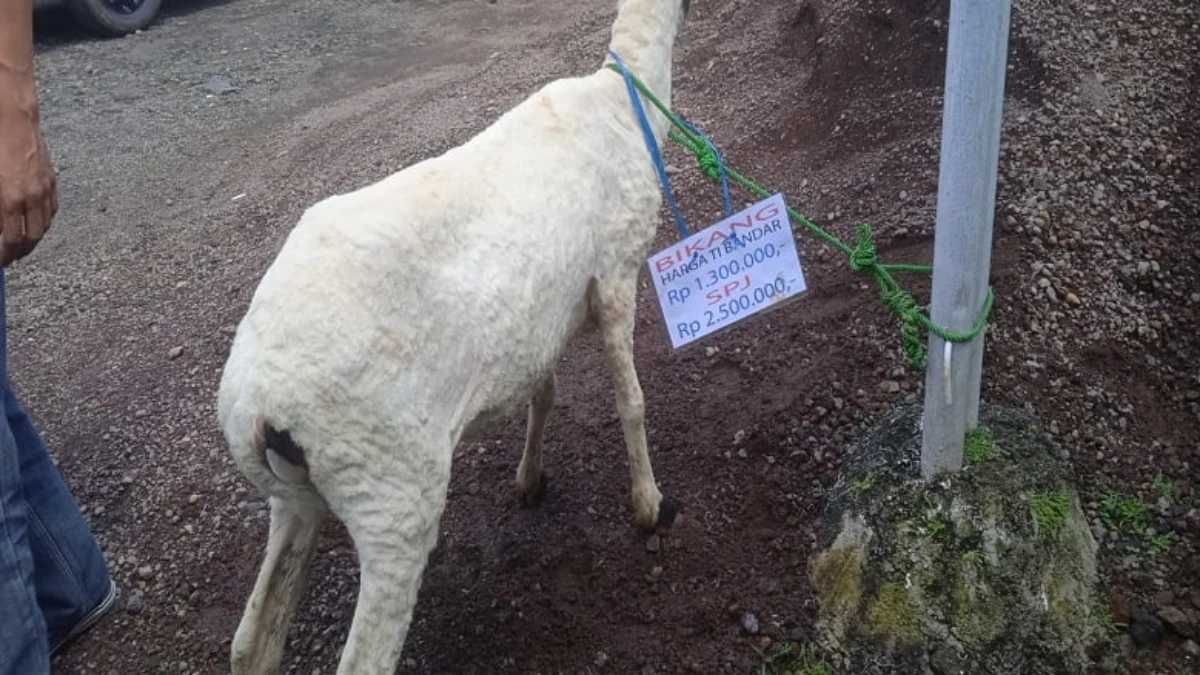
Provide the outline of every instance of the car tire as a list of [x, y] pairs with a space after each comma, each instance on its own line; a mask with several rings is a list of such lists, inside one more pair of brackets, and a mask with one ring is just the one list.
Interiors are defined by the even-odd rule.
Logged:
[[90, 31], [106, 37], [119, 37], [143, 28], [150, 24], [157, 16], [161, 7], [162, 0], [68, 0], [68, 6], [74, 17]]

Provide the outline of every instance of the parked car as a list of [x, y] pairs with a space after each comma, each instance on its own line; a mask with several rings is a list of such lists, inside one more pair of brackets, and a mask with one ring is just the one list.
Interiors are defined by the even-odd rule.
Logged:
[[163, 0], [34, 0], [35, 10], [65, 7], [85, 27], [95, 33], [103, 36], [116, 37], [131, 33], [148, 25], [157, 17]]

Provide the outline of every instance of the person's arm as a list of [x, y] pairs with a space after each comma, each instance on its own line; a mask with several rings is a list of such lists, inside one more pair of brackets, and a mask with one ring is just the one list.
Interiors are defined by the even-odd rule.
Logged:
[[34, 75], [33, 19], [33, 0], [0, 0], [0, 264], [5, 266], [31, 252], [44, 234], [57, 210], [55, 177], [48, 149], [40, 131], [36, 81]]

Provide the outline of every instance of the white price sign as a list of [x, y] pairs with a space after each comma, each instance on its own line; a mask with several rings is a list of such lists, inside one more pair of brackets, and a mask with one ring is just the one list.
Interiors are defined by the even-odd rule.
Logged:
[[806, 284], [796, 248], [791, 225], [782, 195], [776, 194], [650, 257], [648, 262], [673, 347], [681, 347], [805, 291]]

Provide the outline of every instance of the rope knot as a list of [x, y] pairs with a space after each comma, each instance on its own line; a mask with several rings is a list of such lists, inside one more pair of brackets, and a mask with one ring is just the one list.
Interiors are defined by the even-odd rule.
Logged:
[[849, 263], [852, 270], [860, 273], [865, 272], [875, 267], [879, 262], [871, 228], [866, 225], [860, 225], [855, 230], [857, 244], [850, 254]]
[[923, 368], [925, 364], [926, 348], [922, 339], [921, 328], [921, 309], [911, 294], [899, 288], [893, 288], [882, 293], [882, 299], [884, 303], [899, 319], [902, 346], [913, 367], [919, 369]]
[[700, 170], [708, 179], [716, 181], [721, 179], [721, 162], [715, 151], [709, 146], [705, 145], [697, 150], [697, 159]]

